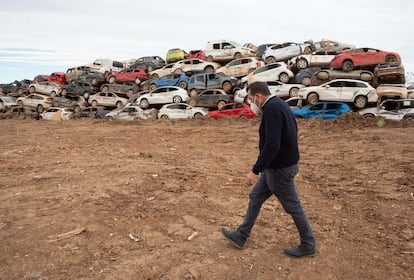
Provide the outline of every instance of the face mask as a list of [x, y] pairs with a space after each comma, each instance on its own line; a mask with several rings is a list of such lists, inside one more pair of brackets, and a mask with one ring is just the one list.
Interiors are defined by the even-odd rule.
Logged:
[[258, 107], [260, 106], [257, 106], [255, 102], [256, 98], [256, 96], [254, 96], [254, 98], [253, 102], [250, 103], [250, 107], [251, 111], [252, 111], [257, 115], [259, 115], [261, 112], [261, 108]]

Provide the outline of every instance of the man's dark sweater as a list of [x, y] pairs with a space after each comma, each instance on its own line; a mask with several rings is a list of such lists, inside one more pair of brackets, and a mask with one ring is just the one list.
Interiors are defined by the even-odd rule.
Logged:
[[281, 168], [290, 166], [296, 164], [299, 160], [299, 156], [297, 130], [297, 126], [296, 121], [287, 103], [278, 97], [272, 96], [267, 100], [262, 108], [263, 113], [259, 131], [259, 150], [260, 150], [258, 158], [252, 169], [253, 173], [258, 174], [267, 168]]

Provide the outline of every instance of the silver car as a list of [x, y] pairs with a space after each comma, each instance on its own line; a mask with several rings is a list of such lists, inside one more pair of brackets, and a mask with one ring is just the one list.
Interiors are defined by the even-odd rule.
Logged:
[[170, 103], [172, 104], [167, 104], [162, 107], [158, 112], [158, 118], [161, 119], [184, 119], [199, 118], [203, 118], [208, 113], [208, 109], [207, 108], [199, 107], [193, 107], [187, 104], [183, 103]]
[[402, 120], [409, 120], [414, 121], [414, 99], [387, 99], [382, 102], [379, 107], [367, 108], [358, 111], [359, 114], [365, 117], [382, 117], [386, 119], [395, 120], [399, 121]]

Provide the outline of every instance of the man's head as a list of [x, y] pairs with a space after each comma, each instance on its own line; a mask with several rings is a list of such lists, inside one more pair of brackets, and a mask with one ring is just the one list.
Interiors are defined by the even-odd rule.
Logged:
[[256, 104], [258, 107], [262, 107], [265, 101], [268, 97], [270, 94], [269, 88], [265, 82], [256, 82], [249, 84], [246, 89], [248, 96], [248, 100], [252, 103]]

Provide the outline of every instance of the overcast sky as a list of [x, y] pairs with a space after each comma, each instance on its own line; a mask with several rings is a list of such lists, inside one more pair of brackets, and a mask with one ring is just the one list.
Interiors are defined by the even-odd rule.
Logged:
[[203, 49], [207, 41], [217, 39], [227, 39], [243, 44], [249, 42], [257, 45], [265, 43], [302, 42], [311, 39], [315, 41], [324, 37], [362, 47], [369, 47], [398, 52], [407, 71], [414, 72], [414, 2], [410, 0], [350, 0], [346, 1], [314, 0], [279, 1], [275, 0], [205, 0], [143, 1], [116, 0], [76, 0], [66, 1], [44, 0], [16, 0], [10, 1], [0, 0], [0, 83], [6, 83], [26, 78], [31, 79], [38, 74], [49, 74], [54, 71], [65, 72], [67, 68], [92, 62], [97, 58], [110, 58], [118, 60], [125, 60], [150, 55], [158, 55], [164, 58], [169, 49], [178, 47], [188, 51], [194, 49]]

